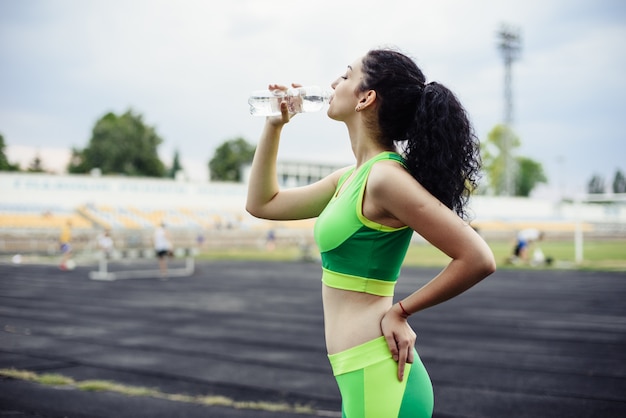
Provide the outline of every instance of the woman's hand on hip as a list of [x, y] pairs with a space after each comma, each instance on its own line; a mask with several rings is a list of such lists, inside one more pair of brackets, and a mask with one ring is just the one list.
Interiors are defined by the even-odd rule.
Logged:
[[398, 380], [403, 381], [404, 373], [406, 363], [413, 363], [414, 359], [414, 346], [416, 339], [416, 334], [408, 323], [406, 318], [398, 306], [393, 305], [382, 318], [381, 323], [381, 328], [382, 332], [385, 337], [394, 360], [398, 362]]

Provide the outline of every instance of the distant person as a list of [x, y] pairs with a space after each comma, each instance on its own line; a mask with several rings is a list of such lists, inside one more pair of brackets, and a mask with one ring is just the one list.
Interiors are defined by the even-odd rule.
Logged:
[[203, 248], [205, 240], [205, 237], [203, 231], [199, 231], [196, 237], [196, 242], [199, 249], [200, 250]]
[[59, 242], [60, 250], [62, 255], [59, 268], [62, 270], [66, 270], [71, 269], [75, 266], [71, 259], [72, 251], [71, 241], [72, 235], [72, 221], [68, 218], [66, 222], [62, 227], [59, 237]]
[[276, 235], [274, 230], [270, 229], [267, 233], [266, 238], [266, 249], [269, 251], [274, 251], [276, 247]]
[[[254, 216], [275, 220], [293, 220], [317, 217], [314, 234], [322, 259], [322, 295], [327, 353], [342, 397], [343, 416], [350, 418], [420, 418], [431, 417], [433, 409], [433, 390], [429, 376], [414, 347], [416, 335], [408, 322], [408, 317], [461, 294], [494, 271], [495, 261], [487, 243], [462, 219], [469, 194], [476, 182], [480, 167], [479, 145], [465, 111], [452, 92], [437, 82], [426, 82], [424, 75], [412, 59], [395, 50], [372, 50], [355, 60], [331, 85], [333, 92], [327, 112], [330, 118], [345, 124], [356, 164], [339, 170], [308, 186], [281, 189], [276, 178], [276, 163], [282, 131], [292, 118], [285, 99], [280, 103], [281, 115], [267, 118], [253, 160], [248, 189], [246, 209]], [[414, 230], [450, 257], [450, 263], [427, 283], [394, 302], [394, 290]], [[286, 86], [270, 84], [269, 90], [286, 90]], [[324, 152], [331, 154], [337, 150], [330, 148]]]
[[161, 223], [154, 232], [153, 242], [156, 255], [158, 259], [160, 272], [162, 277], [167, 277], [167, 257], [171, 254], [172, 250], [172, 246], [167, 232], [165, 223]]
[[111, 258], [114, 248], [114, 243], [110, 233], [110, 229], [105, 229], [102, 234], [98, 238], [98, 246], [102, 253], [105, 258]]
[[531, 228], [521, 230], [517, 233], [515, 246], [513, 250], [513, 255], [511, 259], [512, 263], [519, 262], [525, 262], [527, 263], [531, 261], [530, 256], [531, 247], [533, 243], [540, 241], [544, 238], [544, 233], [536, 228]]

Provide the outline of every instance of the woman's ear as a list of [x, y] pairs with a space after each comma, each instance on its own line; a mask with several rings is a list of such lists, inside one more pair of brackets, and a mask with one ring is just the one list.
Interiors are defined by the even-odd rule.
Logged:
[[369, 90], [360, 98], [358, 107], [359, 106], [360, 110], [362, 110], [366, 108], [375, 104], [376, 100], [376, 91], [374, 90]]

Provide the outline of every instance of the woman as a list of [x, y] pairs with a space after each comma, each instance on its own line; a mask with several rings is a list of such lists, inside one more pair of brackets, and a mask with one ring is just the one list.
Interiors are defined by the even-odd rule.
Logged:
[[[284, 220], [317, 217], [315, 236], [322, 258], [322, 291], [327, 351], [341, 393], [344, 418], [431, 417], [433, 408], [433, 394], [429, 377], [414, 348], [416, 335], [407, 322], [409, 316], [460, 294], [494, 271], [495, 263], [491, 250], [471, 227], [461, 219], [470, 190], [475, 186], [479, 168], [478, 144], [464, 110], [450, 91], [438, 83], [425, 83], [424, 75], [412, 60], [397, 51], [374, 49], [348, 66], [346, 73], [331, 84], [334, 91], [327, 113], [330, 118], [346, 124], [356, 162], [355, 166], [342, 169], [311, 185], [280, 191], [277, 181], [276, 161], [281, 131], [291, 118], [285, 100], [281, 104], [281, 116], [267, 118], [253, 161], [246, 208], [254, 216], [267, 219]], [[451, 258], [446, 268], [430, 282], [403, 300], [393, 304], [393, 289], [414, 230]], [[286, 89], [273, 83], [269, 89]], [[397, 153], [397, 145], [403, 150], [403, 157]]]

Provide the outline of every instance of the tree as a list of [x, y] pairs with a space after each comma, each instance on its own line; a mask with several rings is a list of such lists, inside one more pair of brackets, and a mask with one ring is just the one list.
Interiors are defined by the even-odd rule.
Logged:
[[626, 178], [622, 172], [620, 171], [622, 170], [617, 170], [613, 182], [613, 186], [612, 188], [614, 193], [626, 193]]
[[254, 146], [250, 144], [242, 138], [237, 138], [225, 142], [217, 148], [213, 157], [208, 164], [211, 179], [222, 181], [238, 182], [242, 180], [241, 175], [241, 170], [244, 165], [250, 163], [253, 158], [255, 150]]
[[[508, 126], [500, 124], [494, 127], [489, 133], [486, 141], [481, 144], [481, 155], [483, 163], [483, 169], [487, 176], [488, 186], [495, 194], [499, 195], [504, 193], [506, 187], [504, 183], [505, 179], [506, 162], [504, 152], [505, 146], [504, 142], [507, 135], [511, 136], [510, 151], [512, 153], [514, 148], [520, 147], [520, 139], [512, 132]], [[516, 168], [510, 168], [515, 172]]]
[[[510, 153], [521, 144], [519, 137], [515, 135], [507, 125], [496, 125], [490, 132], [486, 141], [481, 144], [481, 155], [483, 162], [483, 168], [487, 176], [488, 186], [495, 194], [499, 195], [504, 193], [505, 189], [505, 176], [506, 164], [504, 152], [505, 145], [504, 142], [507, 135], [510, 135], [511, 140], [510, 147]], [[514, 175], [515, 195], [527, 197], [539, 183], [546, 183], [547, 181], [542, 165], [538, 162], [526, 157], [518, 156], [512, 159], [514, 167], [510, 168]]]
[[600, 175], [594, 174], [588, 183], [587, 190], [589, 194], [601, 194], [605, 192], [605, 184], [604, 180]]
[[95, 168], [99, 168], [103, 174], [122, 174], [132, 176], [140, 176], [163, 177], [165, 173], [165, 166], [158, 156], [157, 148], [163, 141], [157, 134], [155, 128], [145, 124], [141, 115], [130, 110], [119, 116], [110, 112], [97, 121], [92, 131], [92, 136], [87, 147], [81, 150], [72, 148], [72, 156], [68, 168], [69, 173], [87, 173]]
[[2, 134], [0, 134], [0, 171], [19, 171], [19, 165], [10, 163], [5, 153], [5, 145], [4, 138]]
[[176, 150], [174, 154], [172, 166], [169, 171], [168, 176], [168, 177], [172, 178], [176, 178], [176, 176], [177, 172], [183, 169], [181, 164], [178, 150]]
[[45, 171], [42, 161], [40, 157], [39, 152], [37, 152], [37, 153], [31, 162], [27, 170], [28, 172], [35, 173], [44, 173]]
[[526, 157], [519, 157], [516, 159], [518, 171], [515, 181], [515, 195], [518, 196], [528, 197], [535, 186], [539, 183], [546, 183], [547, 179], [544, 172], [541, 164]]

